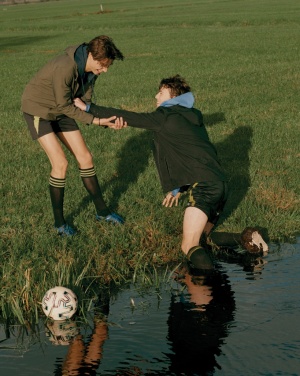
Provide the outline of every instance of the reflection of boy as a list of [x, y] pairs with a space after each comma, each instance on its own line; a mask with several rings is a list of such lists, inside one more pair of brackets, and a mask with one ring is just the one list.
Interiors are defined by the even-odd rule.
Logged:
[[152, 130], [154, 134], [154, 156], [162, 187], [166, 195], [162, 205], [169, 207], [178, 204], [178, 198], [183, 191], [188, 190], [189, 196], [189, 202], [184, 214], [183, 225], [183, 238], [181, 248], [184, 253], [196, 268], [207, 269], [212, 269], [213, 265], [209, 256], [198, 243], [203, 233], [207, 236], [217, 222], [220, 214], [227, 200], [227, 185], [225, 175], [219, 163], [216, 150], [210, 141], [204, 125], [202, 113], [197, 109], [193, 108], [194, 100], [190, 87], [182, 77], [178, 75], [161, 80], [159, 90], [155, 97], [157, 102], [157, 110], [150, 113], [137, 113], [94, 105], [86, 105], [78, 99], [74, 100], [75, 105], [83, 110], [93, 114], [94, 116], [105, 117], [113, 115], [123, 118], [125, 125]]
[[95, 375], [101, 361], [103, 353], [103, 347], [104, 343], [108, 336], [108, 329], [107, 324], [105, 320], [100, 320], [96, 318], [94, 321], [94, 329], [92, 334], [87, 345], [84, 343], [83, 336], [81, 335], [76, 336], [71, 343], [66, 357], [63, 363], [62, 367], [63, 375], [82, 375], [84, 374]]
[[171, 297], [170, 314], [168, 320], [168, 339], [171, 345], [172, 352], [168, 355], [171, 361], [169, 370], [170, 374], [199, 375], [209, 375], [214, 373], [215, 369], [219, 368], [217, 358], [221, 353], [224, 340], [229, 334], [230, 323], [234, 320], [235, 303], [233, 293], [226, 274], [216, 271], [208, 275], [206, 274], [192, 275], [184, 268], [178, 272], [180, 273], [177, 280], [182, 286], [186, 286], [186, 292], [182, 291], [181, 286], [178, 288], [183, 292], [179, 296], [175, 294]]

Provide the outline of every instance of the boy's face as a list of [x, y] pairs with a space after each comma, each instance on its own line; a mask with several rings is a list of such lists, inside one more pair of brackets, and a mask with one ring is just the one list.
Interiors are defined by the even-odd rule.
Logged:
[[102, 73], [106, 73], [109, 67], [112, 63], [113, 62], [109, 59], [104, 59], [100, 61], [94, 60], [91, 54], [92, 53], [89, 53], [85, 69], [86, 72], [91, 72], [96, 75], [100, 75]]
[[174, 96], [171, 96], [171, 91], [170, 89], [166, 87], [162, 87], [156, 95], [155, 98], [157, 102], [156, 105], [158, 107], [164, 102], [172, 98]]

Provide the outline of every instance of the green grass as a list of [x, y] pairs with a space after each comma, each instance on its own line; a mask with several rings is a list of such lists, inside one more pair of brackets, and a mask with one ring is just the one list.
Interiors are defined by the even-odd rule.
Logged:
[[[148, 132], [129, 128], [118, 132], [81, 125], [86, 141], [93, 153], [97, 172], [107, 202], [127, 219], [125, 226], [119, 229], [94, 221], [94, 209], [81, 183], [76, 164], [71, 156], [67, 182], [65, 211], [68, 220], [81, 231], [74, 239], [59, 239], [53, 232], [53, 221], [48, 190], [49, 162], [37, 143], [31, 141], [20, 110], [20, 99], [25, 85], [41, 66], [68, 46], [87, 41], [100, 34], [110, 35], [126, 57], [125, 62], [117, 62], [96, 82], [97, 103], [139, 111], [154, 110], [154, 98], [160, 78], [179, 73], [190, 83], [196, 98], [196, 106], [202, 110], [209, 134], [216, 147], [230, 181], [231, 195], [217, 231], [241, 231], [246, 225], [258, 225], [267, 229], [271, 241], [292, 240], [300, 226], [299, 203], [299, 81], [299, 53], [300, 5], [297, 0], [210, 0], [194, 1], [164, 0], [138, 1], [112, 0], [108, 2], [68, 0], [0, 7], [1, 118], [0, 169], [1, 208], [0, 241], [1, 268], [0, 309], [4, 318], [12, 316], [23, 322], [29, 314], [35, 317], [40, 313], [38, 303], [48, 288], [60, 284], [73, 288], [83, 298], [94, 284], [101, 285], [113, 280], [118, 283], [127, 280], [149, 266], [181, 261], [182, 257], [180, 250], [183, 204], [169, 210], [161, 207], [163, 197], [151, 152], [151, 136]], [[99, 13], [101, 3], [105, 12]]]

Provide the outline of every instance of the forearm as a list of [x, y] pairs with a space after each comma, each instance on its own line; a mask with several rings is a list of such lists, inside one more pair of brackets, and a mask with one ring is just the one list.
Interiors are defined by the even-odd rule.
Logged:
[[89, 108], [88, 112], [96, 117], [103, 118], [112, 117], [110, 116], [115, 116], [123, 118], [125, 122], [127, 122], [128, 126], [140, 128], [147, 129], [155, 131], [159, 130], [164, 119], [162, 115], [156, 112], [146, 113], [138, 113], [114, 108], [99, 106], [92, 103]]

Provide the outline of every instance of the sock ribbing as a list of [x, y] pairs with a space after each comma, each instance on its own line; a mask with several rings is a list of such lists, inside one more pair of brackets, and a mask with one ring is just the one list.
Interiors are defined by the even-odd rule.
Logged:
[[86, 178], [91, 177], [96, 175], [96, 172], [94, 167], [90, 167], [92, 168], [84, 169], [79, 169], [80, 173], [80, 175], [82, 178]]
[[60, 188], [64, 188], [66, 183], [66, 179], [65, 178], [61, 179], [62, 178], [56, 178], [50, 175], [49, 181], [49, 185], [53, 187]]

